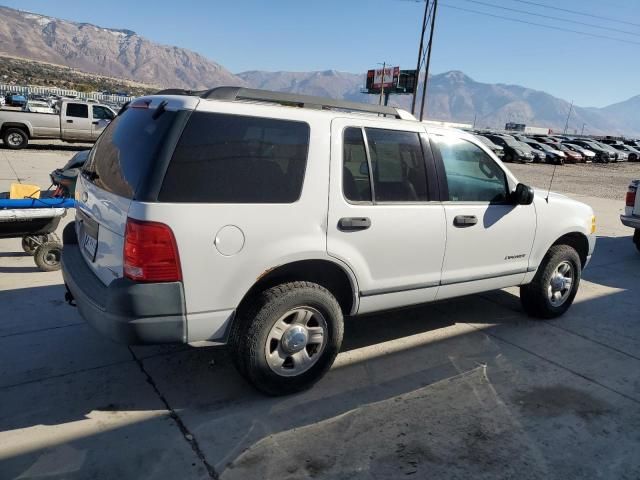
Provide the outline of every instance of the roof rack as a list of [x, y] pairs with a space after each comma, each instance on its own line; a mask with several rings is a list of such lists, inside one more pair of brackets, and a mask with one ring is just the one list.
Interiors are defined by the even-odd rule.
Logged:
[[224, 86], [201, 91], [196, 91], [177, 89], [166, 89], [156, 93], [156, 95], [186, 95], [197, 96], [201, 98], [228, 101], [254, 101], [274, 103], [289, 106], [294, 106], [302, 108], [325, 109], [332, 109], [388, 115], [397, 118], [404, 118], [402, 114], [393, 107], [330, 99], [322, 97], [287, 93], [237, 87]]

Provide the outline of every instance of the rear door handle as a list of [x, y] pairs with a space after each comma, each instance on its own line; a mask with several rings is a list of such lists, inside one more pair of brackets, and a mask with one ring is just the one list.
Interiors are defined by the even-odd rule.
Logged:
[[368, 229], [371, 225], [371, 220], [367, 217], [346, 217], [340, 219], [338, 223], [338, 228], [343, 231], [355, 231], [364, 230]]
[[455, 217], [453, 223], [455, 227], [463, 228], [470, 227], [477, 224], [477, 217], [472, 215], [460, 215]]
[[73, 123], [73, 120], [68, 119], [67, 118], [66, 123]]
[[93, 121], [92, 124], [95, 125], [99, 125], [99, 121]]

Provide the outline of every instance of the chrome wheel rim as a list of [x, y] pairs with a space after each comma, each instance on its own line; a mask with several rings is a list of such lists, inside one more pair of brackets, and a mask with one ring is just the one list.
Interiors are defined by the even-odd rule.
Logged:
[[571, 263], [567, 261], [562, 261], [556, 268], [550, 279], [547, 289], [548, 298], [552, 306], [558, 307], [564, 304], [568, 298], [571, 292], [574, 280], [574, 269]]
[[10, 133], [7, 139], [10, 145], [14, 146], [18, 146], [23, 143], [23, 139], [21, 135], [17, 133]]
[[265, 351], [266, 361], [273, 372], [281, 376], [289, 377], [299, 375], [310, 369], [320, 358], [325, 348], [328, 329], [325, 317], [315, 308], [304, 306], [290, 310], [279, 318], [270, 330], [266, 340]]

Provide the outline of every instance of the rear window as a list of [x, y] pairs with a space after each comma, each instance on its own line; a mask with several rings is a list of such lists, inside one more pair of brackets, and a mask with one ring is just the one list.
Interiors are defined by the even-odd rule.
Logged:
[[181, 136], [167, 171], [158, 199], [165, 202], [220, 203], [293, 203], [300, 197], [306, 165], [310, 130], [308, 124], [295, 121], [202, 112], [194, 112]]
[[141, 181], [152, 167], [155, 158], [162, 147], [177, 112], [166, 111], [154, 118], [155, 109], [145, 109], [129, 108], [121, 115], [116, 117], [97, 140], [91, 152], [85, 171], [96, 173], [90, 176], [95, 185], [107, 191], [126, 198], [133, 199]]

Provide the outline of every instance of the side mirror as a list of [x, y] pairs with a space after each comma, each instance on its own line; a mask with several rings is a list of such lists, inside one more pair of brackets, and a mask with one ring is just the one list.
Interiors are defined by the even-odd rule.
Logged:
[[515, 204], [520, 205], [529, 205], [533, 202], [534, 196], [534, 191], [531, 187], [521, 183], [519, 183], [516, 187], [515, 191], [512, 194], [512, 198]]

